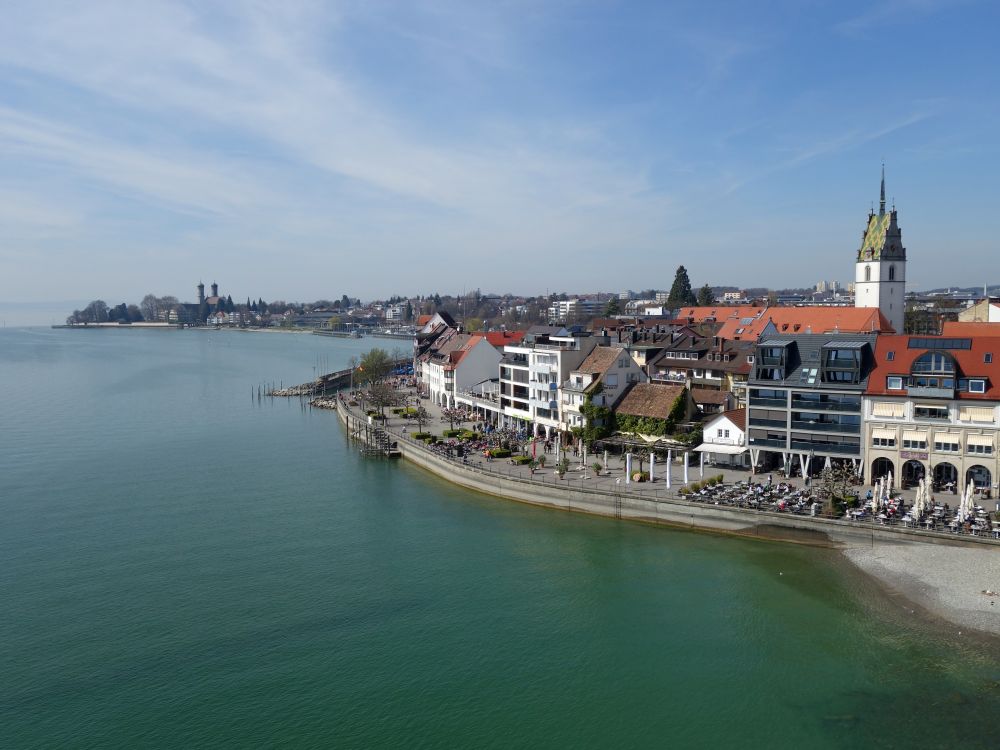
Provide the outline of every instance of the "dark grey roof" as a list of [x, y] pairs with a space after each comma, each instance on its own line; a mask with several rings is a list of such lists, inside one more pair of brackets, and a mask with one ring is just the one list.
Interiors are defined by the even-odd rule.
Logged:
[[[866, 388], [869, 376], [874, 367], [874, 351], [877, 334], [842, 334], [827, 333], [823, 334], [780, 334], [760, 343], [757, 347], [786, 347], [786, 366], [782, 379], [759, 378], [759, 371], [766, 368], [759, 355], [755, 357], [755, 364], [749, 378], [749, 384], [758, 387], [792, 387], [796, 389], [846, 391], [861, 392]], [[822, 350], [827, 347], [834, 347], [844, 349], [859, 349], [861, 353], [860, 383], [825, 381], [817, 375], [814, 382], [803, 382], [801, 371], [802, 367], [822, 368]]]

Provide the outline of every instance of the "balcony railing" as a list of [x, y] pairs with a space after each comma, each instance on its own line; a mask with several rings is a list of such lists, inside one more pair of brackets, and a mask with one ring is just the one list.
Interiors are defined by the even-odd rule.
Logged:
[[749, 402], [750, 407], [759, 406], [787, 407], [787, 401], [783, 398], [779, 399], [755, 397], [751, 396]]
[[779, 440], [759, 438], [754, 438], [750, 437], [748, 443], [754, 447], [768, 447], [785, 448], [786, 444], [784, 440]]
[[757, 418], [750, 414], [749, 421], [749, 427], [764, 426], [786, 428], [786, 420], [769, 419]]
[[[860, 399], [856, 404], [847, 404], [836, 402], [805, 401], [793, 398], [791, 404], [793, 409], [805, 411], [833, 411], [855, 413], [860, 413], [861, 409]], [[751, 399], [751, 405], [754, 403]]]
[[851, 455], [860, 455], [861, 450], [860, 446], [856, 446], [832, 444], [816, 443], [792, 440], [791, 445], [792, 449], [804, 451], [811, 451], [817, 454], [831, 453]]
[[853, 434], [860, 434], [860, 424], [842, 424], [826, 422], [794, 421], [793, 419], [790, 426], [794, 429], [808, 431], [812, 431], [835, 432]]
[[908, 386], [908, 394], [912, 396], [930, 398], [953, 399], [955, 394], [955, 388]]

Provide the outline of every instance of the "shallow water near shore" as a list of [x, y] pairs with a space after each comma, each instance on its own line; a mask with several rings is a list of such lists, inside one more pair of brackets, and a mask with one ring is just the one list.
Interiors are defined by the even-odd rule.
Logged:
[[0, 745], [7, 747], [159, 747], [754, 746], [827, 748], [996, 747], [992, 717], [1000, 716], [1000, 663], [993, 648], [907, 614], [845, 566], [835, 551], [670, 530], [533, 508], [464, 492], [405, 463], [363, 459], [347, 441], [333, 413], [304, 409], [298, 399], [258, 401], [250, 392], [261, 382], [300, 383], [374, 345], [393, 350], [401, 342], [193, 331], [85, 331], [0, 329], [0, 387], [5, 395], [0, 434], [0, 651], [5, 679], [0, 694]]

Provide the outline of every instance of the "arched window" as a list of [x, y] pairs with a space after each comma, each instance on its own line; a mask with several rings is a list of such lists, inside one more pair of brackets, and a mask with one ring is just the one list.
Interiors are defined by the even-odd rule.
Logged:
[[866, 264], [865, 271], [865, 281], [867, 282], [871, 280], [871, 267], [867, 265]]
[[949, 354], [941, 352], [927, 352], [914, 361], [911, 371], [915, 374], [922, 373], [949, 374], [954, 374], [956, 371], [955, 361]]
[[888, 278], [891, 281], [895, 279], [895, 269], [894, 265], [890, 265], [889, 269]]

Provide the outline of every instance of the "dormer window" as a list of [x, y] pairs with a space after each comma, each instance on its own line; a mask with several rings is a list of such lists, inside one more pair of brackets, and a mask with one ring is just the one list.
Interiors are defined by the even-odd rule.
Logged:
[[893, 361], [894, 359], [894, 351], [888, 351], [886, 354], [886, 361]]
[[986, 387], [985, 379], [970, 379], [968, 382], [968, 391], [971, 393], [977, 393], [981, 394], [985, 393]]
[[993, 359], [993, 357], [992, 353], [985, 353], [984, 356], [984, 363], [988, 364], [992, 363]]

